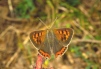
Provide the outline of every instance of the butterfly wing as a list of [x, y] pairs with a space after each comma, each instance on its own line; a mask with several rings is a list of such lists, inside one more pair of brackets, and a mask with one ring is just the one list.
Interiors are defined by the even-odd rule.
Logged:
[[[73, 30], [69, 28], [64, 28], [60, 29], [55, 29], [53, 30], [55, 37], [54, 38], [55, 44], [54, 42], [53, 53], [54, 53], [56, 57], [60, 55], [63, 55], [65, 51], [66, 51], [71, 40], [73, 35]], [[55, 47], [55, 45], [56, 45], [56, 46]]]
[[47, 46], [45, 46], [46, 38], [47, 31], [46, 30], [42, 30], [40, 31], [35, 31], [31, 33], [30, 34], [30, 39], [34, 45], [38, 50], [39, 53], [46, 58], [48, 57], [49, 58], [51, 53], [50, 50], [51, 49]]

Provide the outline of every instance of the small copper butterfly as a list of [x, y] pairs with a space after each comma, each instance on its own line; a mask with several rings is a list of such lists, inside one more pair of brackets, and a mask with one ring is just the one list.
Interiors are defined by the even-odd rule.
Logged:
[[55, 56], [56, 57], [60, 56], [64, 54], [68, 48], [68, 44], [69, 45], [73, 35], [73, 30], [71, 28], [67, 28], [53, 29], [50, 28], [45, 30], [34, 31], [30, 33], [30, 39], [34, 45], [37, 49], [39, 53], [40, 54], [44, 57], [46, 58], [50, 58], [53, 53]]

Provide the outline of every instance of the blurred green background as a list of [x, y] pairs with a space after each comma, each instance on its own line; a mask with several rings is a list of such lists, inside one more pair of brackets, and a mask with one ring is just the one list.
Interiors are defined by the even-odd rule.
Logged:
[[[57, 19], [54, 24], [53, 28], [64, 28], [62, 27], [68, 28], [72, 28], [74, 31], [74, 35], [72, 40], [66, 53], [61, 57], [56, 59], [51, 59], [53, 60], [49, 61], [49, 65], [45, 68], [52, 69], [49, 67], [53, 67], [53, 69], [101, 69], [101, 0], [0, 0], [0, 69], [35, 69], [32, 67], [34, 67], [36, 62], [37, 56], [37, 51], [30, 41], [29, 38], [30, 31], [31, 32], [35, 30], [46, 29], [46, 27], [39, 19], [39, 18], [48, 26], [50, 26], [53, 21], [57, 18]], [[45, 69], [44, 65], [42, 68]]]

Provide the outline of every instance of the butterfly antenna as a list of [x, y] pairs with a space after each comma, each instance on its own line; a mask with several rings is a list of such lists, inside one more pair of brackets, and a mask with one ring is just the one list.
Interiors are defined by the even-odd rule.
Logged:
[[47, 27], [48, 30], [48, 26], [38, 17], [38, 18], [41, 22], [42, 23]]
[[56, 19], [53, 21], [51, 26], [49, 27], [52, 28], [57, 19], [57, 16]]

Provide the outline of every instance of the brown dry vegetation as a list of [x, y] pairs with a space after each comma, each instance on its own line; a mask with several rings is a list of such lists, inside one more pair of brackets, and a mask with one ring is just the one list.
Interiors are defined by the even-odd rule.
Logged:
[[[42, 19], [47, 25], [50, 25], [52, 21], [54, 21], [57, 16], [58, 18], [55, 22], [54, 26], [55, 28], [58, 27], [58, 28], [65, 27], [69, 27], [73, 29], [74, 31], [74, 35], [68, 50], [61, 58], [54, 59], [50, 61], [49, 60], [49, 65], [47, 68], [47, 69], [51, 69], [50, 67], [53, 67], [53, 69], [101, 69], [101, 0], [80, 0], [80, 3], [74, 6], [71, 5], [70, 0], [33, 0], [33, 4], [35, 8], [34, 7], [33, 11], [29, 12], [30, 9], [27, 9], [27, 15], [29, 15], [29, 18], [23, 15], [23, 18], [20, 17], [21, 14], [16, 13], [16, 7], [23, 1], [21, 0], [0, 0], [0, 69], [34, 69], [33, 67], [34, 67], [36, 62], [37, 56], [37, 50], [34, 48], [29, 39], [29, 33], [35, 30], [46, 29], [46, 27], [39, 21], [38, 17]], [[73, 3], [71, 4], [77, 4], [75, 3], [71, 2]], [[43, 69], [46, 67], [44, 66], [43, 66]], [[25, 7], [21, 7], [22, 9]]]

